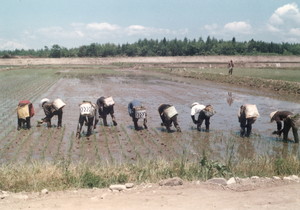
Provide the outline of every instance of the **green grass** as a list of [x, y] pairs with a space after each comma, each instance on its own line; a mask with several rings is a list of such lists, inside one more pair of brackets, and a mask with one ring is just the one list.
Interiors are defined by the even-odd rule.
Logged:
[[122, 184], [127, 182], [142, 183], [156, 183], [163, 179], [174, 177], [180, 177], [184, 180], [189, 181], [201, 180], [203, 181], [215, 177], [223, 177], [227, 179], [233, 176], [244, 177], [249, 177], [254, 175], [263, 177], [284, 176], [293, 174], [300, 175], [300, 160], [291, 155], [284, 158], [272, 158], [265, 156], [258, 157], [253, 159], [245, 159], [235, 164], [226, 164], [208, 159], [205, 154], [197, 161], [190, 161], [183, 159], [179, 159], [171, 161], [161, 160], [155, 160], [139, 161], [135, 163], [115, 164], [95, 163], [91, 164], [86, 162], [72, 163], [65, 161], [57, 162], [56, 164], [44, 161], [31, 162], [30, 164], [19, 163], [3, 164], [0, 167], [0, 189], [3, 190], [18, 192], [23, 191], [39, 191], [45, 188], [52, 191], [63, 190], [73, 188], [88, 188], [97, 187], [102, 188], [107, 187], [111, 184]]
[[[272, 69], [268, 68], [234, 68], [233, 73], [234, 76], [245, 77], [251, 77], [265, 79], [279, 80], [296, 82], [300, 82], [300, 67], [299, 69], [289, 68], [284, 69], [282, 68], [276, 68]], [[191, 71], [199, 72], [203, 73], [222, 74], [226, 75], [228, 74], [228, 70], [224, 68], [207, 68], [203, 69], [191, 69]]]

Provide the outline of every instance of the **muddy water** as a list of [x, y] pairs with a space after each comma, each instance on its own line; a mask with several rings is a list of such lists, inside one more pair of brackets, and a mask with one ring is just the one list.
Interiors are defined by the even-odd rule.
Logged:
[[[170, 160], [184, 156], [189, 159], [199, 158], [204, 152], [213, 158], [223, 160], [228, 157], [231, 149], [234, 153], [236, 158], [252, 158], [258, 155], [280, 155], [292, 152], [298, 156], [299, 151], [298, 144], [283, 144], [280, 138], [270, 135], [276, 128], [276, 123], [270, 124], [269, 113], [275, 110], [287, 110], [298, 113], [300, 109], [300, 103], [297, 99], [285, 100], [279, 99], [276, 95], [242, 88], [217, 84], [209, 82], [182, 78], [161, 76], [129, 75], [128, 76], [108, 77], [65, 78], [61, 79], [38, 99], [46, 97], [50, 99], [60, 98], [68, 104], [64, 109], [63, 123], [65, 130], [53, 133], [53, 139], [49, 139], [46, 127], [35, 128], [31, 137], [22, 144], [23, 148], [14, 149], [10, 148], [8, 155], [3, 155], [5, 160], [16, 159], [35, 159], [56, 160], [60, 158], [69, 158], [73, 160], [86, 159], [92, 161], [118, 162], [135, 161], [141, 159], [166, 158]], [[103, 127], [101, 120], [91, 139], [83, 138], [79, 140], [74, 138], [79, 116], [79, 103], [84, 100], [95, 102], [100, 96], [113, 96], [115, 103], [115, 113], [118, 124], [117, 128], [113, 126], [109, 117], [110, 127]], [[253, 134], [250, 139], [234, 138], [239, 136], [239, 125], [237, 117], [237, 113], [240, 106], [245, 103], [256, 104], [261, 115], [253, 126]], [[213, 105], [217, 113], [211, 118], [211, 133], [198, 132], [192, 122], [190, 114], [190, 105], [196, 101], [205, 105], [209, 104]], [[161, 121], [157, 109], [161, 103], [173, 104], [179, 113], [178, 121], [183, 133], [166, 133], [165, 129], [160, 126]], [[127, 105], [132, 99], [138, 99], [146, 106], [148, 114], [148, 131], [134, 131], [132, 119], [128, 116]], [[35, 100], [36, 114], [34, 121], [44, 117], [43, 111], [37, 107], [39, 102]], [[20, 158], [16, 157], [17, 151], [22, 151]], [[58, 124], [55, 116], [51, 123]], [[26, 156], [29, 152], [31, 157]], [[291, 132], [289, 137], [293, 137]], [[46, 143], [41, 144], [42, 140]]]

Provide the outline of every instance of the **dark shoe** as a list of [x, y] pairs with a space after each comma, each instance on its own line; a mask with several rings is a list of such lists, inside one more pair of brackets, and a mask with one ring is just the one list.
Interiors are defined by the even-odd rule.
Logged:
[[201, 126], [199, 125], [197, 125], [197, 130], [200, 131], [201, 131]]
[[78, 138], [78, 140], [81, 136], [79, 132], [76, 133], [76, 138]]
[[169, 128], [171, 127], [166, 127], [168, 133], [171, 133], [173, 131]]
[[116, 126], [117, 126], [117, 122], [115, 121], [113, 121], [113, 125]]

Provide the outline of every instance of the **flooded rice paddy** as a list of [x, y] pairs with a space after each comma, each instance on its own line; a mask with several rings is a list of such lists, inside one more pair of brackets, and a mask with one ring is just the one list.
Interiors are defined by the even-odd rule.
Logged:
[[[81, 78], [60, 78], [49, 88], [40, 92], [38, 96], [32, 100], [37, 113], [31, 120], [33, 126], [31, 130], [16, 131], [16, 121], [8, 125], [9, 131], [1, 136], [0, 149], [0, 161], [5, 162], [41, 160], [57, 161], [64, 160], [76, 161], [83, 160], [91, 162], [98, 161], [117, 163], [131, 162], [164, 158], [170, 160], [184, 158], [197, 161], [204, 153], [211, 158], [216, 160], [225, 161], [231, 156], [236, 159], [251, 158], [264, 155], [273, 156], [282, 156], [290, 153], [299, 156], [299, 148], [297, 144], [289, 143], [283, 143], [281, 139], [270, 134], [276, 129], [276, 123], [270, 123], [269, 113], [276, 110], [287, 110], [298, 113], [300, 109], [300, 101], [293, 99], [284, 100], [271, 93], [218, 84], [210, 82], [163, 75], [153, 76], [132, 74], [125, 76], [97, 76]], [[113, 127], [111, 118], [107, 117], [110, 126], [104, 127], [101, 119], [90, 138], [75, 139], [75, 134], [79, 116], [79, 103], [84, 100], [95, 102], [100, 96], [112, 96], [115, 101], [115, 114], [118, 125]], [[63, 129], [36, 127], [36, 121], [44, 117], [43, 111], [38, 106], [40, 100], [45, 97], [50, 99], [61, 98], [68, 105], [64, 108], [63, 121]], [[259, 110], [260, 116], [253, 126], [253, 133], [251, 138], [240, 138], [237, 113], [240, 106], [245, 103], [256, 104]], [[217, 113], [211, 118], [210, 133], [196, 131], [196, 127], [192, 122], [190, 114], [190, 106], [194, 101], [205, 105], [209, 104], [213, 105]], [[178, 120], [182, 132], [167, 133], [165, 129], [160, 126], [161, 121], [157, 109], [161, 103], [173, 104], [179, 113]], [[127, 110], [128, 103], [134, 99], [139, 99], [147, 109], [148, 117], [148, 130], [135, 131]], [[57, 125], [57, 117], [52, 118], [52, 124]], [[16, 119], [16, 115], [13, 111], [9, 116]], [[292, 132], [288, 136], [293, 139]]]

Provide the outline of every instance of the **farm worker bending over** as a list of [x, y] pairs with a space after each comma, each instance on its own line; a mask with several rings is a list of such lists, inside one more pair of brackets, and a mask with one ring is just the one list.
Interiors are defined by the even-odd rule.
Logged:
[[[201, 130], [201, 126], [204, 120], [205, 120], [206, 132], [210, 131], [209, 130], [210, 121], [210, 117], [214, 115], [216, 113], [211, 105], [204, 106], [204, 105], [197, 103], [199, 102], [194, 102], [191, 106], [191, 117], [195, 125], [196, 124], [197, 124], [197, 128], [200, 132]], [[198, 118], [197, 122], [195, 119], [195, 115], [198, 114]]]
[[[291, 127], [294, 137], [294, 139], [295, 143], [299, 143], [298, 130], [300, 123], [300, 114], [293, 114], [292, 112], [286, 111], [275, 111], [270, 114], [270, 116], [271, 122], [275, 121], [277, 125], [277, 131], [275, 131], [272, 133], [281, 136], [282, 132], [283, 134], [283, 140], [286, 142], [288, 139], [288, 133]], [[283, 122], [283, 129], [282, 126], [282, 120]]]
[[132, 100], [128, 105], [128, 111], [130, 118], [131, 116], [134, 123], [134, 126], [135, 130], [139, 130], [140, 129], [138, 125], [138, 121], [139, 119], [143, 119], [143, 124], [145, 129], [147, 129], [147, 115], [145, 107], [141, 104], [141, 102], [137, 100]]
[[61, 99], [56, 99], [52, 102], [50, 102], [50, 100], [46, 98], [45, 98], [40, 101], [40, 104], [42, 107], [46, 116], [42, 120], [42, 122], [46, 122], [47, 123], [47, 127], [50, 128], [51, 126], [51, 118], [55, 115], [57, 115], [58, 119], [57, 128], [61, 128], [62, 126], [63, 107], [66, 105]]
[[[259, 114], [256, 105], [249, 104], [245, 104], [240, 107], [238, 114], [238, 119], [240, 123], [241, 130], [240, 135], [242, 137], [247, 136], [245, 137], [249, 137], [251, 133], [252, 127], [252, 125], [256, 120], [259, 116]], [[246, 130], [247, 128], [247, 132]]]
[[34, 112], [34, 108], [31, 102], [27, 100], [22, 100], [24, 101], [20, 101], [17, 108], [17, 113], [18, 123], [17, 130], [21, 130], [20, 129], [25, 127], [26, 124], [26, 128], [29, 129], [31, 128], [31, 124], [30, 123], [31, 117], [33, 117], [35, 113]]
[[99, 115], [103, 120], [103, 124], [106, 126], [108, 126], [107, 121], [107, 115], [110, 114], [113, 122], [114, 127], [115, 126], [117, 126], [117, 123], [114, 114], [114, 105], [115, 103], [112, 97], [101, 97], [97, 100], [97, 104], [99, 111]]
[[181, 132], [181, 130], [177, 121], [177, 116], [178, 114], [174, 106], [169, 104], [161, 104], [158, 109], [158, 111], [162, 121], [161, 125], [164, 126], [166, 126], [167, 131], [170, 132], [171, 132], [170, 127], [172, 126], [172, 122], [177, 130], [177, 132]]
[[84, 101], [79, 105], [80, 109], [79, 124], [78, 122], [76, 137], [79, 138], [81, 137], [81, 133], [82, 127], [84, 123], [87, 125], [87, 132], [86, 136], [88, 137], [91, 135], [92, 131], [92, 129], [96, 129], [96, 126], [99, 120], [97, 108], [97, 105], [89, 101]]

